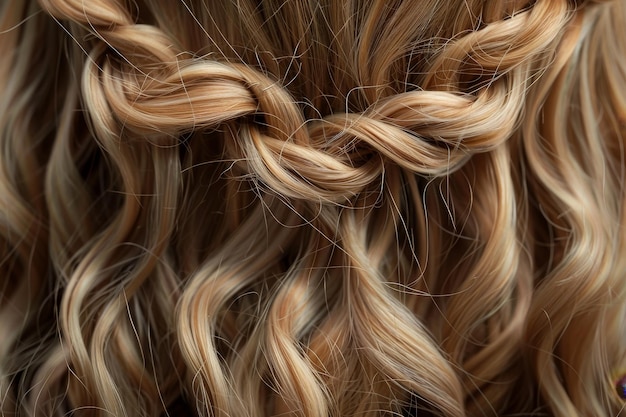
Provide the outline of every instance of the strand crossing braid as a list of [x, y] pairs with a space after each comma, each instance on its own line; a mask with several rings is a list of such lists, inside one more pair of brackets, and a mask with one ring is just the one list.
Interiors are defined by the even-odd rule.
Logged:
[[626, 417], [626, 1], [518, 0], [5, 0], [0, 5], [0, 414], [4, 417], [254, 417], [495, 416]]

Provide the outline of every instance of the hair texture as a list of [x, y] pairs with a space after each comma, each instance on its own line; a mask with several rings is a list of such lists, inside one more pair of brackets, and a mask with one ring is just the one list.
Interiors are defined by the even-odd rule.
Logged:
[[397, 416], [626, 416], [614, 384], [626, 367], [626, 1], [520, 0], [4, 0], [0, 12], [0, 414], [5, 417], [48, 416], [350, 417]]

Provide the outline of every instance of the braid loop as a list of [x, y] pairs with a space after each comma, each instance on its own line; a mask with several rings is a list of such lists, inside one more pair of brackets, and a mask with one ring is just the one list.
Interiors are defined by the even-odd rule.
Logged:
[[379, 0], [312, 1], [10, 0], [0, 11], [0, 99], [0, 337], [0, 414], [12, 417], [66, 415], [88, 416], [316, 417], [549, 415], [560, 417], [623, 414], [623, 403], [610, 383], [626, 361], [623, 327], [626, 315], [626, 234], [625, 147], [626, 79], [625, 5], [624, 1], [524, 0], [424, 0], [420, 2]]

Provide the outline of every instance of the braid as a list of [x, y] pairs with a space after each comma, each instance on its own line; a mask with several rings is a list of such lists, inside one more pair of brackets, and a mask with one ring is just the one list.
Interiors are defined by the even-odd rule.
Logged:
[[[624, 143], [626, 112], [626, 42], [620, 30], [626, 20], [626, 7], [619, 1], [409, 1], [368, 0], [299, 2], [115, 0], [42, 0], [25, 8], [10, 0], [0, 13], [0, 87], [0, 260], [0, 333], [7, 341], [0, 349], [1, 413], [11, 417], [71, 414], [90, 416], [236, 416], [295, 415], [309, 417], [403, 415], [471, 416], [542, 415], [560, 416], [621, 415], [623, 404], [611, 385], [626, 362], [624, 260]], [[35, 51], [52, 44], [39, 63]]]

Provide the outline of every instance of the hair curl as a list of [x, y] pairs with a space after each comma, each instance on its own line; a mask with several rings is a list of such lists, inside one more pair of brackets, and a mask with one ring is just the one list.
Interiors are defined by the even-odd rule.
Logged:
[[0, 372], [0, 411], [3, 416], [306, 416], [626, 416], [614, 382], [626, 364], [626, 30], [625, 1], [518, 0], [316, 0], [189, 0], [7, 0], [0, 8]]

